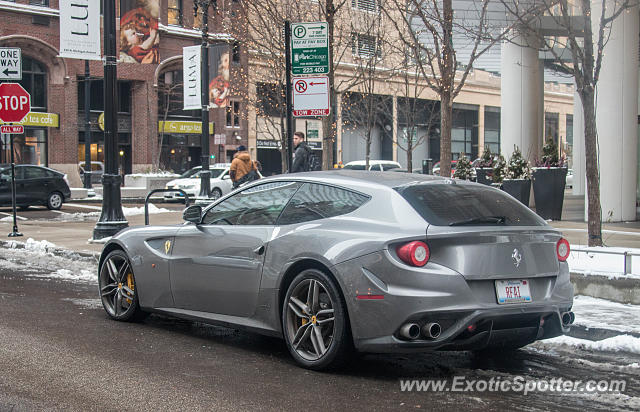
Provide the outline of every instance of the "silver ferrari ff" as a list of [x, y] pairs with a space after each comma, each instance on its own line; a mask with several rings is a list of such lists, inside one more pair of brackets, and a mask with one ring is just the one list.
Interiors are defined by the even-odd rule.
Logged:
[[342, 363], [352, 350], [367, 352], [414, 352], [437, 350], [513, 349], [567, 332], [573, 320], [572, 305], [573, 293], [568, 266], [569, 244], [558, 231], [512, 197], [493, 187], [453, 179], [403, 173], [367, 172], [341, 170], [282, 175], [257, 181], [228, 195], [205, 208], [190, 206], [183, 213], [185, 223], [172, 226], [145, 226], [123, 230], [106, 243], [99, 261], [99, 288], [104, 309], [114, 320], [134, 320], [152, 312], [283, 337], [293, 358], [304, 367], [318, 370]]

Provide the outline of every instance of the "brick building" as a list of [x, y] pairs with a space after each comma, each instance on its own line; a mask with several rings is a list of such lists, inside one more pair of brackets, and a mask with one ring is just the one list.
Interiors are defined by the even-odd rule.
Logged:
[[[121, 174], [151, 170], [154, 162], [162, 168], [180, 172], [201, 162], [201, 135], [195, 128], [200, 121], [200, 110], [182, 111], [182, 47], [201, 44], [200, 15], [194, 17], [193, 0], [125, 0], [132, 4], [158, 1], [159, 64], [119, 63], [117, 67], [118, 87], [118, 146]], [[32, 95], [32, 111], [24, 121], [25, 135], [15, 135], [17, 162], [44, 165], [67, 173], [73, 186], [81, 186], [77, 163], [84, 161], [85, 126], [84, 121], [84, 61], [59, 57], [59, 0], [26, 0], [0, 1], [0, 47], [20, 47], [22, 51], [23, 77], [20, 82]], [[247, 58], [241, 43], [243, 37], [234, 21], [245, 15], [241, 4], [235, 0], [211, 1], [209, 21], [210, 43], [229, 43], [232, 86], [231, 99], [226, 108], [210, 109], [211, 128], [210, 147], [216, 161], [229, 161], [239, 144], [247, 145], [246, 109], [242, 98], [247, 88], [245, 78]], [[104, 136], [100, 119], [103, 110], [103, 67], [101, 61], [91, 61], [91, 146], [92, 160], [103, 161]], [[0, 157], [0, 164], [9, 160], [8, 138], [3, 136]], [[116, 15], [120, 16], [120, 1], [116, 1]]]

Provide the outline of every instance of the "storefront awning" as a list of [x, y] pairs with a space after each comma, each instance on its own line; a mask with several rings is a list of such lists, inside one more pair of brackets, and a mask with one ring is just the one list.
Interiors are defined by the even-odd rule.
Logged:
[[[201, 122], [193, 121], [158, 121], [158, 132], [170, 133], [183, 134], [202, 134], [202, 127]], [[214, 133], [214, 122], [209, 122], [209, 133], [212, 134]]]
[[[50, 127], [59, 128], [59, 115], [54, 113], [34, 112], [29, 112], [21, 122], [16, 123], [25, 126], [46, 127]], [[0, 120], [0, 125], [5, 123]]]

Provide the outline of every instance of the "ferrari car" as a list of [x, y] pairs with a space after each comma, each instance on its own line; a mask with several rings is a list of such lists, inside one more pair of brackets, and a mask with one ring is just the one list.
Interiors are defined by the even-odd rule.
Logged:
[[364, 352], [417, 352], [433, 350], [508, 350], [568, 332], [574, 317], [571, 311], [573, 295], [568, 266], [569, 244], [557, 230], [509, 195], [489, 186], [447, 178], [417, 174], [341, 170], [283, 175], [258, 180], [222, 198], [203, 209], [197, 205], [184, 209], [182, 225], [128, 228], [118, 233], [105, 245], [99, 260], [99, 287], [103, 305], [110, 318], [123, 321], [140, 319], [151, 312], [258, 332], [283, 338], [293, 358], [303, 367], [318, 370], [342, 364], [353, 350]]

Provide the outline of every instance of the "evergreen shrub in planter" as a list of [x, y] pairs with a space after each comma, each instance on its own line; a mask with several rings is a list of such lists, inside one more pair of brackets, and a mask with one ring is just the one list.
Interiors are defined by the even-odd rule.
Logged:
[[507, 177], [503, 180], [501, 189], [509, 194], [528, 207], [529, 204], [531, 188], [531, 170], [528, 161], [523, 157], [521, 152], [517, 146], [516, 146], [507, 166]]
[[562, 211], [566, 181], [567, 169], [564, 164], [564, 159], [558, 157], [558, 147], [552, 139], [548, 139], [543, 149], [543, 157], [535, 164], [538, 166], [533, 169], [533, 187], [536, 206], [536, 213], [544, 219], [561, 220]]
[[476, 174], [476, 182], [487, 185], [491, 185], [493, 182], [492, 177], [493, 173], [493, 169], [495, 162], [495, 155], [493, 154], [488, 146], [485, 146], [484, 150], [479, 162], [475, 168]]
[[472, 178], [473, 172], [471, 164], [467, 157], [462, 153], [461, 153], [456, 166], [453, 176], [455, 178], [466, 180], [471, 180]]

